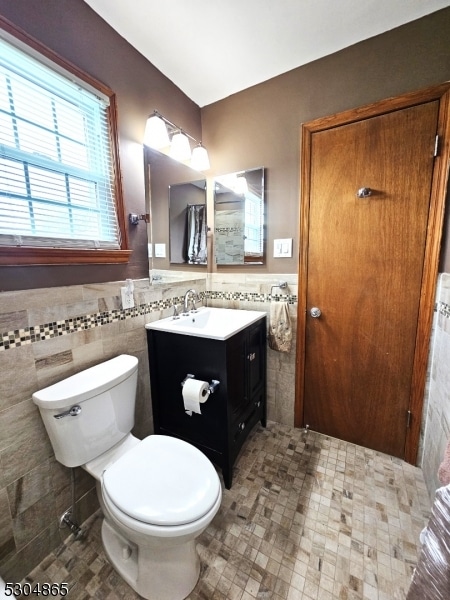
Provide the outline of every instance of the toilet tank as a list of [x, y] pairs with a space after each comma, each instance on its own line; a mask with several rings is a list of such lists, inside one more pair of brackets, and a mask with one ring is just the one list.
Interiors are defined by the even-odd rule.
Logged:
[[68, 467], [80, 466], [99, 456], [116, 444], [130, 432], [134, 425], [134, 419], [138, 366], [138, 358], [128, 355], [120, 355], [76, 374], [33, 394], [33, 401], [38, 407], [53, 448], [57, 461]]

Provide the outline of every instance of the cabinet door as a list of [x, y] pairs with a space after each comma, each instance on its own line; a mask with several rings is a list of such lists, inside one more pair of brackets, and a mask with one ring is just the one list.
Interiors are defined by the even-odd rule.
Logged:
[[260, 391], [261, 387], [264, 387], [265, 377], [265, 363], [266, 359], [265, 344], [265, 322], [264, 319], [248, 329], [246, 344], [247, 386], [247, 395], [251, 401]]
[[247, 412], [249, 406], [265, 387], [265, 365], [266, 361], [265, 344], [265, 320], [261, 320], [235, 335], [227, 341], [228, 398], [230, 415], [230, 423], [234, 423], [242, 418], [243, 414]]
[[[219, 451], [223, 450], [227, 436], [226, 422], [227, 406], [227, 376], [225, 366], [224, 342], [150, 330], [149, 335], [150, 370], [154, 419], [156, 433], [161, 429], [191, 442], [201, 444]], [[185, 410], [181, 383], [189, 372], [197, 379], [209, 382], [214, 378], [220, 381], [219, 387], [201, 407], [201, 414], [188, 415]]]
[[227, 364], [228, 386], [227, 393], [228, 397], [229, 415], [230, 423], [234, 423], [245, 410], [249, 400], [246, 375], [247, 357], [246, 330], [238, 333], [227, 340]]

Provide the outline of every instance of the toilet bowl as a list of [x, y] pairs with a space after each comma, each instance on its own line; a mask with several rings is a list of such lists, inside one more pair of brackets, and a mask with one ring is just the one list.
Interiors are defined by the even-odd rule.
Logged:
[[103, 512], [102, 539], [106, 555], [118, 573], [137, 593], [148, 600], [182, 600], [192, 591], [198, 579], [200, 566], [195, 540], [209, 524], [219, 509], [222, 497], [222, 490], [218, 475], [208, 458], [195, 447], [177, 438], [160, 435], [152, 435], [140, 441], [130, 433], [134, 423], [135, 396], [137, 380], [137, 358], [125, 355], [121, 355], [77, 374], [34, 394], [33, 399], [38, 406], [57, 458], [63, 464], [70, 467], [81, 466], [95, 478], [99, 500]]
[[222, 493], [219, 479], [209, 460], [193, 446], [175, 438], [159, 435], [152, 435], [141, 441], [127, 438], [125, 444], [133, 447], [124, 452], [120, 446], [115, 450], [121, 455], [106, 467], [90, 463], [82, 466], [97, 479], [97, 492], [105, 518], [102, 524], [102, 539], [105, 552], [111, 563], [122, 577], [137, 593], [146, 598], [162, 600], [172, 600], [188, 596], [197, 582], [200, 570], [200, 564], [194, 541], [210, 523], [220, 507]]

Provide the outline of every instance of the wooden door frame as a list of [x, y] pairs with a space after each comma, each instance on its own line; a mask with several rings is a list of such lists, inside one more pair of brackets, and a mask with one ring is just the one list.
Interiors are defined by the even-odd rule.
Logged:
[[296, 427], [304, 426], [305, 341], [306, 325], [307, 297], [309, 214], [311, 151], [312, 135], [318, 132], [431, 101], [439, 100], [438, 130], [439, 140], [438, 154], [434, 160], [429, 217], [426, 238], [423, 275], [422, 279], [409, 406], [411, 416], [410, 425], [407, 430], [404, 457], [407, 462], [416, 465], [420, 435], [431, 331], [433, 318], [438, 269], [450, 159], [450, 81], [446, 83], [381, 101], [301, 124], [301, 142], [299, 252], [299, 264], [296, 373], [295, 392], [295, 413], [294, 422]]

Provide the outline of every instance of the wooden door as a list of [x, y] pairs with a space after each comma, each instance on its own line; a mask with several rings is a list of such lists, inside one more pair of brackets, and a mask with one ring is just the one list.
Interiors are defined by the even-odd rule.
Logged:
[[[307, 228], [303, 227], [302, 285], [304, 302], [299, 304], [299, 339], [302, 375], [299, 379], [303, 389], [297, 391], [303, 401], [303, 425], [325, 434], [404, 458], [411, 413], [411, 391], [415, 381], [419, 330], [422, 335], [424, 277], [429, 253], [430, 220], [436, 209], [432, 191], [434, 178], [435, 144], [440, 122], [440, 100], [435, 99], [313, 132], [309, 137], [307, 198], [303, 197]], [[318, 307], [322, 313], [314, 318], [312, 307]]]

